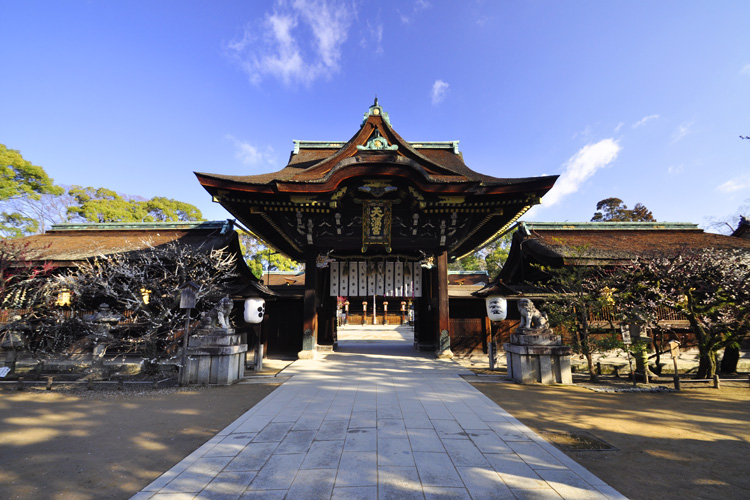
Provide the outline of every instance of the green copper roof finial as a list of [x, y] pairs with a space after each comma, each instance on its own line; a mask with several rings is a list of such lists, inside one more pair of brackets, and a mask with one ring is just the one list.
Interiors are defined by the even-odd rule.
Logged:
[[381, 116], [386, 123], [390, 126], [391, 125], [388, 113], [383, 110], [378, 101], [377, 94], [374, 99], [374, 103], [364, 115], [364, 119], [361, 126], [366, 122], [369, 116]]

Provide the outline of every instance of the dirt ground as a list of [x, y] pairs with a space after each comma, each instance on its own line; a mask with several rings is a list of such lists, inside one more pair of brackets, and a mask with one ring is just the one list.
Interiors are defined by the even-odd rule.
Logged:
[[0, 392], [0, 499], [70, 500], [127, 499], [193, 451], [275, 389], [280, 384], [249, 384], [223, 387], [179, 389], [137, 390], [128, 388], [124, 391], [75, 389], [71, 391], [31, 389], [20, 392], [6, 386]]
[[729, 388], [726, 382], [719, 390], [711, 388], [684, 388], [679, 392], [629, 392], [605, 393], [574, 386], [523, 386], [510, 383], [477, 383], [473, 385], [525, 424], [544, 436], [549, 431], [592, 436], [618, 449], [614, 451], [562, 451], [632, 500], [655, 499], [746, 499], [750, 497], [750, 386], [745, 382]]
[[[250, 384], [216, 388], [107, 391], [46, 391], [39, 389], [18, 392], [13, 388], [0, 389], [0, 499], [48, 499], [63, 500], [127, 499], [270, 393], [277, 384]], [[477, 383], [473, 385], [533, 429], [543, 434], [556, 431], [578, 435], [585, 432], [615, 447], [616, 451], [575, 451], [566, 453], [630, 499], [746, 499], [750, 490], [750, 390], [747, 386], [685, 389], [681, 392], [643, 393], [603, 393], [576, 386], [522, 386], [509, 383]]]

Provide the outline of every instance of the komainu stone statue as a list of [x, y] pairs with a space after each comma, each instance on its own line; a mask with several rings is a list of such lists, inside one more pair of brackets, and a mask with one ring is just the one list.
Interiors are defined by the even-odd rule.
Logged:
[[547, 329], [549, 326], [547, 315], [539, 311], [530, 299], [519, 299], [518, 303], [518, 307], [521, 317], [521, 321], [518, 329]]
[[217, 328], [230, 329], [231, 327], [229, 317], [231, 311], [233, 307], [233, 302], [229, 296], [225, 296], [210, 310], [201, 314], [201, 328]]

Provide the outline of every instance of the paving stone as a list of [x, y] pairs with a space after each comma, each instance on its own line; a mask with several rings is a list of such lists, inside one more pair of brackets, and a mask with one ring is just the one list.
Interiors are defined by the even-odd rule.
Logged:
[[378, 467], [378, 500], [419, 500], [424, 499], [420, 478], [415, 467]]
[[511, 500], [515, 498], [509, 487], [506, 485], [497, 472], [488, 465], [481, 467], [457, 467], [459, 474], [471, 496], [475, 500], [502, 500], [506, 499]]
[[250, 443], [226, 466], [225, 470], [230, 471], [255, 471], [260, 470], [277, 447], [279, 443]]
[[197, 493], [204, 489], [213, 479], [229, 462], [233, 458], [229, 457], [210, 457], [197, 460], [165, 486], [160, 492], [167, 493], [173, 493], [192, 492]]
[[434, 486], [462, 487], [464, 486], [448, 454], [446, 453], [422, 452], [414, 452], [414, 459], [423, 485]]
[[195, 498], [195, 494], [191, 493], [158, 493], [148, 498], [150, 499], [163, 500], [192, 500]]
[[286, 496], [288, 489], [284, 489], [282, 490], [262, 490], [254, 491], [250, 490], [245, 492], [238, 500], [284, 500]]
[[333, 406], [329, 409], [324, 418], [325, 421], [336, 420], [349, 420], [352, 410], [352, 405], [347, 406]]
[[286, 408], [272, 419], [273, 422], [290, 422], [295, 423], [304, 413], [306, 408], [298, 407], [294, 408]]
[[294, 425], [292, 429], [296, 431], [297, 430], [313, 430], [317, 431], [320, 427], [322, 423], [326, 413], [312, 413], [310, 414], [306, 414], [301, 417], [297, 421]]
[[551, 488], [547, 489], [511, 489], [517, 500], [561, 500], [562, 498], [554, 489]]
[[456, 467], [461, 466], [490, 466], [483, 455], [471, 440], [455, 439], [446, 439], [442, 441], [445, 449]]
[[469, 437], [482, 453], [512, 453], [513, 451], [498, 435], [491, 430], [486, 429], [484, 430], [471, 430], [467, 431]]
[[256, 473], [254, 470], [250, 472], [220, 472], [196, 498], [203, 500], [237, 500], [241, 494], [255, 477]]
[[408, 412], [403, 412], [403, 418], [407, 429], [433, 429], [432, 422], [424, 411], [410, 411]]
[[404, 439], [407, 437], [405, 425], [403, 420], [399, 418], [378, 418], [377, 423], [377, 432], [378, 438], [395, 438]]
[[336, 487], [361, 486], [373, 486], [377, 485], [377, 455], [375, 451], [367, 452], [351, 452], [343, 451], [335, 483]]
[[435, 430], [431, 428], [427, 429], [408, 429], [407, 431], [411, 447], [414, 452], [418, 451], [429, 452], [445, 452], [445, 449]]
[[378, 466], [415, 466], [409, 441], [403, 438], [395, 439], [381, 439], [379, 438], [377, 442]]
[[347, 435], [344, 450], [347, 451], [376, 451], [377, 447], [376, 440], [376, 430], [367, 428], [365, 429], [350, 429], [347, 431]]
[[273, 416], [267, 415], [257, 415], [257, 414], [247, 419], [242, 423], [233, 429], [233, 432], [237, 432], [241, 433], [245, 432], [250, 433], [256, 433], [260, 431], [267, 425], [271, 422]]
[[324, 421], [317, 432], [315, 439], [320, 441], [329, 440], [345, 440], [346, 438], [349, 425], [349, 421], [335, 421]]
[[301, 469], [338, 469], [345, 440], [339, 440], [337, 441], [314, 441], [311, 445], [309, 450], [302, 464]]
[[272, 455], [251, 483], [248, 489], [253, 490], [263, 490], [288, 489], [293, 481], [295, 473], [299, 468], [304, 458], [305, 454], [300, 453], [298, 454], [292, 454]]
[[373, 409], [368, 411], [352, 411], [351, 418], [349, 424], [350, 428], [376, 428], [376, 413]]
[[526, 463], [534, 469], [564, 469], [565, 467], [562, 463], [536, 443], [532, 442], [516, 442], [510, 441], [508, 444], [514, 452], [520, 456]]
[[281, 442], [286, 437], [287, 433], [292, 429], [292, 422], [271, 422], [253, 439], [253, 442]]
[[467, 432], [454, 420], [432, 420], [432, 424], [439, 437], [442, 439], [469, 439]]
[[377, 500], [377, 487], [374, 486], [370, 487], [335, 487], [332, 494], [331, 500]]
[[399, 419], [403, 418], [400, 406], [396, 400], [385, 403], [378, 402], [377, 407], [377, 419]]
[[292, 499], [319, 500], [329, 500], [331, 497], [336, 474], [336, 470], [330, 469], [318, 469], [316, 470], [299, 470], [287, 494], [287, 498]]
[[546, 489], [551, 487], [520, 457], [515, 454], [485, 454], [485, 458], [489, 461], [494, 470], [497, 471], [503, 481], [512, 489]]
[[285, 437], [274, 452], [276, 454], [301, 453], [305, 453], [309, 450], [317, 431], [308, 430], [298, 431], [292, 430]]
[[517, 426], [507, 421], [497, 421], [495, 422], [486, 422], [489, 427], [503, 440], [507, 442], [514, 441], [531, 441], [529, 436], [519, 430]]
[[604, 496], [597, 490], [592, 486], [574, 473], [568, 470], [541, 469], [536, 471], [559, 495], [565, 499], [576, 500], [600, 499]]
[[489, 429], [488, 425], [479, 418], [476, 414], [472, 413], [454, 413], [455, 420], [462, 428], [466, 430]]
[[425, 486], [423, 489], [425, 500], [471, 500], [471, 497], [465, 488], [451, 488], [443, 487]]
[[229, 435], [203, 455], [203, 457], [230, 456], [235, 456], [242, 451], [247, 444], [256, 436], [256, 433], [238, 433]]

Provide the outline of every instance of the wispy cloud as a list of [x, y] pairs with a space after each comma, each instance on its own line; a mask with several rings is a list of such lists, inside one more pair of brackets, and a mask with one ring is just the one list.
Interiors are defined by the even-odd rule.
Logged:
[[684, 164], [679, 164], [681, 165], [670, 165], [668, 168], [668, 173], [671, 175], [676, 175], [681, 174], [684, 170]]
[[750, 175], [745, 175], [731, 179], [720, 185], [716, 188], [718, 191], [726, 193], [731, 193], [750, 188]]
[[383, 33], [383, 24], [380, 22], [372, 22], [367, 19], [366, 25], [367, 29], [362, 34], [360, 45], [365, 49], [370, 48], [370, 43], [374, 47], [371, 49], [374, 53], [379, 55], [385, 53], [382, 47]]
[[693, 121], [680, 124], [676, 130], [672, 133], [672, 139], [671, 143], [673, 144], [679, 141], [692, 132], [691, 128], [695, 122]]
[[354, 14], [350, 5], [334, 0], [295, 0], [290, 3], [278, 3], [273, 13], [267, 13], [259, 23], [246, 25], [242, 38], [228, 43], [226, 49], [230, 57], [238, 63], [254, 84], [258, 84], [266, 77], [276, 78], [289, 87], [296, 84], [309, 85], [319, 78], [328, 76], [339, 71], [342, 47], [346, 40]]
[[438, 79], [434, 83], [432, 87], [431, 97], [433, 105], [437, 105], [443, 101], [449, 91], [450, 85], [443, 81]]
[[269, 146], [262, 150], [246, 141], [243, 141], [231, 135], [227, 135], [226, 138], [233, 142], [235, 149], [235, 157], [245, 165], [250, 166], [257, 166], [267, 164], [273, 164], [275, 157], [273, 148]]
[[570, 194], [577, 192], [580, 186], [600, 169], [605, 167], [614, 161], [621, 150], [621, 146], [612, 137], [595, 143], [586, 145], [581, 149], [563, 165], [563, 172], [553, 187], [543, 200], [544, 206], [550, 206], [554, 205]]
[[405, 13], [397, 9], [400, 19], [403, 24], [408, 24], [412, 21], [413, 17], [431, 6], [430, 2], [427, 0], [415, 0], [412, 7], [411, 12]]
[[649, 115], [644, 117], [637, 122], [632, 125], [632, 128], [635, 129], [643, 125], [652, 120], [658, 119], [661, 116], [657, 114], [652, 114], [654, 115]]
[[747, 64], [743, 66], [744, 67], [740, 70], [740, 74], [746, 74], [750, 75], [750, 64]]
[[624, 122], [619, 122], [615, 128], [614, 131], [614, 133], [618, 133], [620, 130], [625, 124]]

